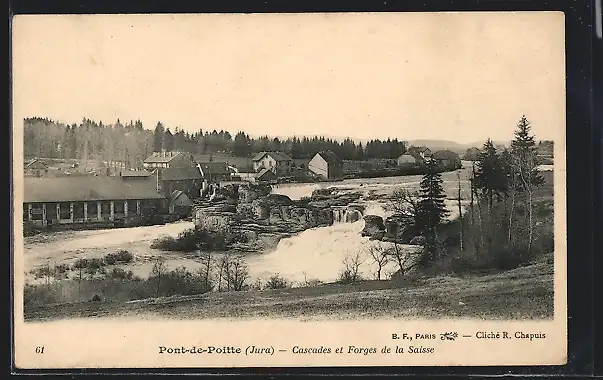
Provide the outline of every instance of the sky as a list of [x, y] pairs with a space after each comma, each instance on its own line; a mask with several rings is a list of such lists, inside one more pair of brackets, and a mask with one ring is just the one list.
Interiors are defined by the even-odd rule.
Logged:
[[146, 128], [154, 128], [157, 122], [189, 131], [221, 129], [235, 133], [241, 129], [253, 136], [323, 135], [367, 140], [372, 138], [437, 139], [468, 143], [491, 138], [498, 141], [511, 139], [516, 123], [525, 113], [538, 139], [556, 139], [565, 127], [565, 81], [564, 18], [561, 12], [519, 12], [513, 13], [249, 14], [177, 15], [70, 15], [18, 16], [13, 19], [13, 95], [15, 120], [37, 116], [74, 124], [86, 118], [107, 123], [140, 119]]

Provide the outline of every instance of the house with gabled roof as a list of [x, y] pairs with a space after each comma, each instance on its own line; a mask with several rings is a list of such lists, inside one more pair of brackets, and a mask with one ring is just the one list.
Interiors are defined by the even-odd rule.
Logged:
[[260, 172], [256, 173], [254, 180], [254, 182], [262, 184], [273, 184], [277, 183], [278, 178], [271, 170], [267, 169], [261, 169]]
[[414, 146], [410, 146], [412, 147], [408, 148], [408, 153], [417, 153], [424, 159], [431, 156], [432, 155], [432, 151], [428, 148], [424, 146], [420, 146], [416, 147]]
[[28, 161], [24, 162], [24, 175], [27, 176], [39, 177], [43, 176], [48, 173], [48, 165], [41, 160], [36, 158]]
[[425, 158], [419, 153], [415, 151], [411, 151], [413, 152], [407, 152], [403, 154], [397, 158], [397, 162], [398, 166], [416, 166], [421, 165], [425, 163]]
[[333, 151], [323, 151], [315, 154], [308, 164], [309, 171], [324, 179], [333, 180], [341, 179], [343, 176], [343, 162]]
[[203, 186], [203, 176], [199, 168], [200, 167], [172, 167], [163, 169], [159, 171], [159, 181], [161, 190], [166, 197], [167, 197], [175, 191], [177, 190], [183, 192], [188, 198], [192, 199], [200, 197], [200, 193]]
[[143, 167], [150, 170], [158, 168], [161, 169], [173, 167], [188, 167], [195, 166], [195, 161], [194, 163], [193, 156], [189, 153], [182, 152], [176, 151], [166, 151], [162, 152], [155, 152], [150, 156], [146, 158], [143, 162]]
[[293, 162], [290, 156], [283, 152], [260, 152], [253, 157], [253, 168], [257, 173], [262, 169], [267, 169], [271, 171], [278, 176], [286, 176], [290, 175], [292, 170]]
[[219, 182], [230, 180], [231, 175], [233, 172], [226, 163], [222, 162], [211, 162], [207, 163], [198, 164], [197, 166], [204, 181], [208, 183], [221, 183]]
[[432, 157], [437, 163], [440, 168], [445, 169], [454, 169], [454, 170], [462, 168], [461, 160], [459, 155], [449, 150], [440, 150], [433, 153]]

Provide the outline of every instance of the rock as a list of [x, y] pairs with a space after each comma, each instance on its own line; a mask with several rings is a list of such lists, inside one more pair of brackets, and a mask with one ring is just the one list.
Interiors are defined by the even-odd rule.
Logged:
[[289, 237], [291, 235], [263, 233], [258, 235], [258, 237], [257, 241], [259, 245], [262, 249], [271, 249], [276, 248], [281, 239], [285, 237]]
[[250, 184], [249, 186], [240, 186], [238, 192], [238, 199], [240, 203], [249, 203], [257, 199], [267, 196], [271, 193], [271, 186], [267, 185]]
[[193, 221], [196, 226], [211, 231], [226, 231], [231, 230], [232, 226], [237, 225], [241, 218], [237, 213], [237, 207], [227, 204], [218, 204], [210, 207], [203, 207], [197, 206], [193, 212]]
[[332, 194], [336, 189], [334, 188], [322, 188], [318, 189], [315, 189], [312, 193], [312, 198], [317, 198], [323, 196], [328, 196]]
[[414, 245], [424, 245], [426, 240], [424, 236], [419, 235], [414, 237], [410, 240], [409, 244]]
[[242, 231], [242, 235], [246, 241], [247, 242], [249, 243], [254, 242], [258, 239], [257, 233], [254, 231], [249, 230], [245, 231]]
[[266, 197], [265, 196], [265, 201], [269, 203], [271, 205], [291, 205], [292, 203], [291, 199], [288, 196], [279, 194], [271, 194]]
[[364, 218], [365, 224], [364, 228], [361, 233], [362, 236], [366, 236], [378, 238], [376, 237], [380, 235], [379, 239], [382, 238], [385, 232], [385, 226], [382, 217], [375, 215], [365, 215]]
[[273, 208], [269, 210], [270, 214], [269, 219], [270, 224], [274, 224], [279, 222], [282, 221], [281, 210], [280, 208]]
[[365, 212], [366, 208], [366, 206], [362, 204], [355, 203], [351, 203], [347, 206], [351, 209], [357, 210], [358, 211], [362, 214]]
[[261, 220], [264, 219], [269, 218], [270, 214], [270, 206], [262, 199], [256, 199], [258, 200], [254, 200], [251, 204], [252, 208], [252, 212], [255, 217], [256, 218]]

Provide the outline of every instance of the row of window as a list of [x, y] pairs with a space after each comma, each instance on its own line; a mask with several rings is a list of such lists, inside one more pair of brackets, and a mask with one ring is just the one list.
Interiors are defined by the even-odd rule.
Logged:
[[[46, 203], [46, 216], [47, 220], [57, 219], [57, 214], [60, 219], [71, 219], [71, 202], [61, 202], [59, 203]], [[113, 210], [114, 214], [125, 214], [126, 202], [129, 212], [135, 213], [137, 209], [137, 201], [133, 200], [129, 200], [125, 202], [114, 202]], [[31, 205], [31, 220], [42, 220], [44, 212], [42, 204], [36, 203]], [[73, 215], [75, 219], [80, 219], [84, 218], [84, 202], [73, 202]], [[111, 201], [100, 201], [100, 207], [101, 215], [111, 215]], [[98, 214], [98, 202], [87, 202], [87, 215], [92, 216]], [[24, 221], [29, 218], [29, 208], [26, 204], [23, 210]], [[145, 200], [140, 206], [145, 206]]]

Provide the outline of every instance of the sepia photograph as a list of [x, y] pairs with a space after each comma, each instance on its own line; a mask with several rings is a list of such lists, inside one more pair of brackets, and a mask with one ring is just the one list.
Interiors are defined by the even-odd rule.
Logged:
[[[73, 337], [81, 351], [91, 335], [103, 340], [103, 326], [85, 334], [77, 326], [119, 325], [119, 332], [146, 328], [142, 323], [204, 323], [203, 333], [232, 331], [248, 322], [289, 323], [293, 335], [313, 323], [367, 325], [385, 320], [399, 327], [412, 320], [415, 327], [386, 329], [387, 343], [406, 332], [415, 339], [410, 353], [428, 354], [441, 349], [421, 342], [462, 339], [454, 328], [417, 327], [422, 323], [514, 323], [503, 349], [523, 357], [511, 344], [516, 341], [543, 350], [554, 345], [557, 352], [533, 360], [565, 360], [565, 229], [565, 124], [564, 17], [556, 12], [479, 13], [96, 15], [18, 16], [13, 21], [13, 137], [15, 323], [39, 332], [14, 336], [30, 343], [46, 331]], [[469, 327], [464, 337], [482, 342], [504, 332], [493, 328]], [[283, 344], [282, 354], [319, 353], [322, 342], [307, 349], [293, 341]], [[22, 351], [39, 358], [51, 343], [40, 342]], [[357, 354], [358, 340], [344, 345], [343, 353]], [[171, 348], [153, 345], [153, 356]], [[261, 347], [250, 345], [249, 351], [260, 355]]]

